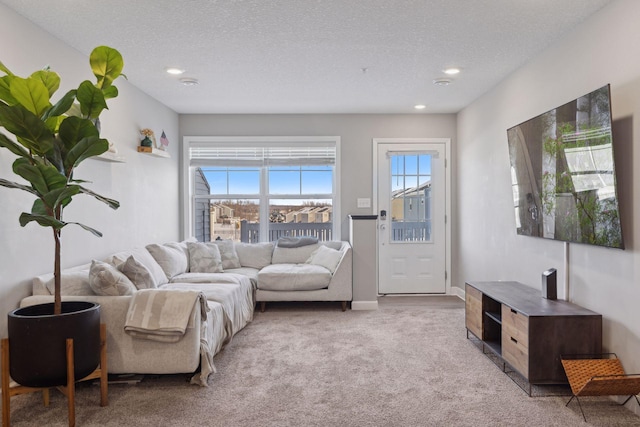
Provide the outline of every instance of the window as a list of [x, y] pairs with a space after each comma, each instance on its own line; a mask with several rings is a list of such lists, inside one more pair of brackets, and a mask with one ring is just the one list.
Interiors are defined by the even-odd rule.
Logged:
[[339, 239], [337, 225], [333, 220], [338, 211], [338, 167], [339, 137], [250, 137], [244, 138], [222, 137], [184, 137], [185, 174], [184, 179], [185, 197], [183, 210], [185, 214], [185, 234], [194, 236], [200, 241], [208, 241], [216, 239], [230, 239], [247, 242], [274, 241], [283, 236], [315, 235], [321, 240]]

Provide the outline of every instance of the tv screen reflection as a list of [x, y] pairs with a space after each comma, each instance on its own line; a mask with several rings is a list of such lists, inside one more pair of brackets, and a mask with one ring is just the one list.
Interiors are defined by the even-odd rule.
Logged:
[[616, 184], [611, 125], [610, 91], [608, 85], [507, 130], [517, 234], [624, 249], [620, 224]]

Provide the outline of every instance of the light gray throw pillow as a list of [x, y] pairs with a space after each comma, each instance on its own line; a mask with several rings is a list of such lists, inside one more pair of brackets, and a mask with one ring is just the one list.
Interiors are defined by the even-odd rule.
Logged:
[[129, 256], [124, 263], [118, 265], [118, 269], [131, 280], [137, 289], [144, 289], [157, 288], [158, 285], [152, 274], [146, 266], [140, 262], [133, 256]]
[[136, 290], [134, 284], [121, 272], [116, 267], [101, 261], [94, 260], [91, 265], [89, 272], [89, 283], [91, 288], [96, 295], [105, 296], [117, 296], [132, 295]]
[[224, 271], [222, 258], [220, 253], [219, 246], [212, 243], [188, 242], [187, 245], [189, 253], [190, 263], [190, 272], [199, 273], [220, 273]]
[[241, 266], [238, 255], [235, 249], [234, 242], [231, 240], [216, 240], [218, 241], [209, 242], [218, 246], [221, 255], [222, 263], [222, 268], [227, 269], [240, 268]]

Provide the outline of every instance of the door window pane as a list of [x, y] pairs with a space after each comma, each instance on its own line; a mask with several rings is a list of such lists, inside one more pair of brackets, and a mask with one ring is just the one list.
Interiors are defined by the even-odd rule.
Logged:
[[392, 231], [390, 241], [393, 243], [423, 241], [431, 241], [431, 155], [426, 154], [416, 155], [403, 155], [393, 154], [391, 158], [391, 225]]

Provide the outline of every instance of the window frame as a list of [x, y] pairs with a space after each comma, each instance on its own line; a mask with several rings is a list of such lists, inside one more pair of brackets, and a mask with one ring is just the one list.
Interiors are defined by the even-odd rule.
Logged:
[[[210, 145], [215, 146], [252, 145], [264, 147], [276, 147], [285, 144], [289, 145], [298, 144], [334, 144], [336, 153], [332, 181], [333, 191], [332, 196], [332, 232], [333, 240], [341, 240], [340, 191], [340, 148], [341, 138], [337, 136], [242, 136], [232, 137], [210, 136], [183, 136], [182, 144], [181, 185], [182, 238], [186, 239], [195, 235], [195, 225], [193, 217], [195, 200], [206, 198], [201, 195], [195, 197], [195, 184], [191, 172], [190, 148], [195, 146]], [[260, 199], [260, 242], [267, 242], [269, 221], [264, 219], [269, 219], [269, 200], [326, 198], [326, 194], [276, 195], [270, 195], [268, 185], [268, 168], [262, 167], [260, 174], [260, 195], [248, 197]], [[241, 198], [249, 198], [244, 194], [227, 194], [228, 199]], [[208, 199], [219, 199], [218, 195], [211, 195]]]

